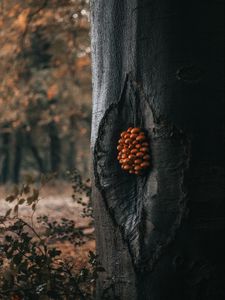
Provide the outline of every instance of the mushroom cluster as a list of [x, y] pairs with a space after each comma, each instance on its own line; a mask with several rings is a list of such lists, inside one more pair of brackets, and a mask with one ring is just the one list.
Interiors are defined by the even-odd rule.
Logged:
[[150, 166], [149, 144], [146, 137], [144, 132], [140, 128], [136, 128], [130, 127], [128, 130], [121, 133], [121, 136], [118, 142], [117, 151], [118, 149], [118, 156], [117, 158], [120, 164], [122, 169], [130, 173], [131, 174], [142, 175]]

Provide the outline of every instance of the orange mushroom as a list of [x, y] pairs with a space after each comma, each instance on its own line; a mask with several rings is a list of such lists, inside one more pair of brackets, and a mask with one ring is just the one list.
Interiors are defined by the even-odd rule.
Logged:
[[150, 166], [149, 144], [146, 137], [145, 133], [141, 129], [137, 127], [133, 128], [134, 127], [128, 127], [127, 131], [123, 131], [120, 135], [120, 139], [119, 139], [117, 148], [118, 152], [117, 157], [122, 169], [130, 174], [142, 175]]

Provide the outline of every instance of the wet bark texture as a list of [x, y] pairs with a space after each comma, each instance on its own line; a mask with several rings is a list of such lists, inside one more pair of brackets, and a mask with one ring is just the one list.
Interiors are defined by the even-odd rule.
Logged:
[[[94, 190], [93, 194], [95, 209], [98, 254], [106, 272], [101, 275], [98, 284], [97, 299], [118, 299], [165, 300], [170, 299], [199, 300], [224, 299], [224, 263], [224, 148], [223, 65], [223, 1], [190, 1], [186, 3], [181, 1], [95, 0], [91, 4], [92, 14], [93, 86], [93, 112], [92, 139]], [[119, 134], [130, 126], [138, 126], [144, 128], [149, 136], [152, 168], [144, 177], [138, 177], [122, 172], [116, 158], [116, 146]]]

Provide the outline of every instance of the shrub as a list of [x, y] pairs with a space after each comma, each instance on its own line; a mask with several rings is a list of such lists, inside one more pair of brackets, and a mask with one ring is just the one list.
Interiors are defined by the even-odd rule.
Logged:
[[[95, 283], [99, 272], [105, 271], [99, 264], [96, 256], [93, 252], [89, 252], [89, 260], [84, 268], [77, 270], [72, 261], [63, 257], [61, 251], [56, 247], [52, 245], [51, 241], [70, 241], [75, 247], [84, 243], [88, 240], [82, 229], [77, 228], [75, 222], [66, 218], [56, 221], [49, 220], [48, 216], [44, 216], [34, 217], [40, 197], [39, 196], [41, 188], [53, 177], [47, 175], [41, 179], [39, 186], [35, 185], [34, 181], [29, 177], [26, 182], [20, 188], [16, 187], [11, 195], [6, 198], [6, 201], [13, 203], [14, 207], [7, 211], [5, 215], [0, 218], [0, 231], [1, 235], [0, 254], [0, 295], [1, 299], [13, 299], [11, 300], [28, 299], [55, 299], [59, 300], [70, 299], [93, 299], [94, 295]], [[84, 208], [84, 216], [90, 216], [92, 212], [90, 201], [86, 202], [82, 202], [82, 192], [90, 199], [90, 189], [88, 185], [83, 183], [78, 173], [75, 172], [70, 174], [73, 184], [73, 200], [80, 201]], [[19, 216], [19, 211], [21, 205], [29, 205], [31, 208], [31, 214], [29, 220]]]

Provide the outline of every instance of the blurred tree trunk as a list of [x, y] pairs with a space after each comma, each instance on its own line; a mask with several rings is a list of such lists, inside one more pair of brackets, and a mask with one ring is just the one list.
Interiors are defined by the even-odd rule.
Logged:
[[36, 146], [33, 141], [32, 137], [30, 133], [26, 133], [27, 142], [28, 146], [30, 149], [37, 163], [39, 170], [41, 173], [45, 173], [46, 171], [46, 167], [45, 169], [43, 161]]
[[76, 129], [76, 117], [77, 116], [74, 115], [70, 116], [70, 131], [69, 142], [69, 146], [67, 158], [67, 164], [68, 170], [73, 170], [75, 167], [75, 155], [76, 157], [75, 148], [75, 137], [74, 133]]
[[2, 135], [2, 141], [3, 149], [2, 153], [3, 157], [2, 162], [1, 177], [1, 181], [4, 185], [8, 180], [9, 178], [10, 162], [10, 146], [11, 138], [10, 140], [11, 135], [10, 132], [3, 132]]
[[59, 170], [61, 159], [61, 146], [58, 129], [56, 124], [53, 120], [48, 126], [48, 130], [50, 141], [50, 151], [51, 167], [51, 171], [54, 172], [58, 172]]
[[20, 178], [20, 173], [22, 158], [23, 145], [24, 141], [24, 137], [23, 132], [21, 128], [18, 128], [15, 133], [15, 145], [14, 154], [13, 171], [13, 181], [14, 183], [18, 183]]
[[[224, 1], [180, 1], [94, 0], [92, 4], [93, 96], [92, 148], [93, 158], [93, 199], [95, 215], [97, 250], [101, 262], [106, 271], [100, 275], [98, 282], [97, 299], [184, 300], [201, 300], [224, 299], [224, 142], [224, 108], [223, 104], [224, 86], [223, 60], [224, 54], [223, 40], [224, 34], [223, 23]], [[150, 141], [152, 164], [150, 172], [142, 177], [136, 177], [122, 172], [116, 159], [116, 145], [120, 132], [132, 125], [143, 127], [147, 130]]]

